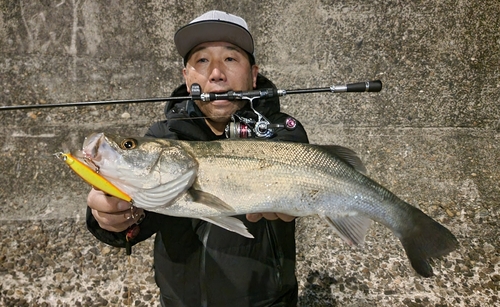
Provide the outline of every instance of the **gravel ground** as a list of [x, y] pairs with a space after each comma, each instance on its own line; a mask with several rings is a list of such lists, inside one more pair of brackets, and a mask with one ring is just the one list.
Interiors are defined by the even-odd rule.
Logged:
[[123, 249], [108, 246], [98, 241], [85, 229], [84, 221], [66, 220], [27, 221], [4, 221], [1, 226], [2, 238], [1, 267], [2, 284], [0, 292], [0, 305], [5, 306], [149, 306], [158, 306], [158, 293], [154, 281], [152, 267], [152, 240], [146, 241], [135, 247], [131, 259], [126, 255]]
[[[500, 251], [498, 241], [500, 232], [495, 211], [470, 215], [443, 215], [437, 220], [449, 226], [461, 243], [461, 249], [434, 263], [435, 277], [427, 279], [417, 276], [411, 268], [399, 244], [390, 232], [378, 224], [371, 228], [364, 248], [351, 248], [344, 243], [315, 217], [300, 218], [298, 224], [297, 274], [300, 288], [300, 306], [498, 306], [500, 283]], [[132, 257], [128, 259], [123, 250], [107, 246], [99, 242], [86, 231], [83, 221], [72, 220], [2, 221], [0, 228], [2, 236], [0, 263], [0, 306], [158, 306], [158, 292], [154, 283], [152, 268], [152, 239], [142, 242], [134, 248]]]

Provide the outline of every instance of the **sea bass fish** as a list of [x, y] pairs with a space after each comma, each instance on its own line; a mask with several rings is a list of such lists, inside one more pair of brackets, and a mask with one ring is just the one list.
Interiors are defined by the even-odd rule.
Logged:
[[415, 271], [426, 278], [434, 274], [428, 260], [450, 253], [458, 247], [458, 242], [449, 230], [418, 209], [405, 202], [385, 188], [365, 175], [366, 169], [352, 150], [339, 146], [327, 146], [285, 142], [277, 142], [253, 140], [226, 140], [206, 142], [111, 136], [103, 133], [95, 133], [86, 138], [83, 147], [83, 156], [88, 163], [98, 168], [100, 174], [132, 198], [135, 206], [167, 215], [202, 219], [247, 237], [252, 237], [242, 222], [231, 216], [241, 214], [265, 212], [279, 212], [294, 216], [317, 215], [327, 222], [344, 240], [353, 245], [362, 244], [372, 220], [389, 228], [400, 240]]

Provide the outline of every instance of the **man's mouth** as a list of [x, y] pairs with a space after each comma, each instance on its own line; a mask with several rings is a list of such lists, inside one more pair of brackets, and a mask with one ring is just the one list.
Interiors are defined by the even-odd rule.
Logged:
[[213, 100], [215, 101], [210, 101], [210, 105], [211, 104], [214, 106], [227, 106], [232, 104], [232, 101], [226, 100]]

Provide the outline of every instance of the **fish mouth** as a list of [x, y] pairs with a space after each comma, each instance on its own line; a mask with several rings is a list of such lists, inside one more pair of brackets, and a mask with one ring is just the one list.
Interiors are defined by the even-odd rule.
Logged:
[[94, 133], [89, 136], [85, 138], [82, 151], [83, 157], [84, 159], [93, 160], [98, 156], [99, 148], [102, 142], [103, 142], [104, 134], [102, 133]]
[[83, 146], [81, 153], [83, 160], [90, 166], [94, 168], [94, 170], [99, 171], [100, 166], [107, 160], [112, 161], [116, 161], [119, 159], [119, 155], [110, 144], [105, 134], [103, 133], [93, 133], [85, 138]]
[[100, 144], [102, 143], [102, 139], [105, 135], [102, 133], [93, 133], [85, 138], [82, 149], [79, 151], [79, 155], [82, 160], [90, 167], [96, 172], [99, 172], [99, 167], [96, 163], [97, 158]]

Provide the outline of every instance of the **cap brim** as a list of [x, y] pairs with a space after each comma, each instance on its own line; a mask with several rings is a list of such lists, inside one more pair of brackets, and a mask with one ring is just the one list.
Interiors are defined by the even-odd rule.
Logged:
[[175, 44], [180, 55], [181, 55], [184, 59], [193, 48], [202, 43], [220, 41], [231, 43], [241, 48], [250, 54], [254, 54], [254, 45], [252, 36], [246, 29], [233, 23], [217, 20], [218, 21], [211, 20], [209, 21], [204, 21], [188, 24], [177, 31], [174, 37]]

